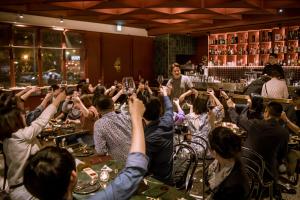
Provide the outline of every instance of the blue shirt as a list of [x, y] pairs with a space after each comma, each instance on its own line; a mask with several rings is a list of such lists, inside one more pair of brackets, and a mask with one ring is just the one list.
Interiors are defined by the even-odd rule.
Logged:
[[125, 167], [117, 177], [109, 184], [105, 190], [100, 191], [96, 193], [91, 198], [90, 196], [89, 200], [118, 200], [129, 199], [133, 194], [135, 192], [144, 176], [147, 171], [148, 161], [148, 159], [144, 154], [135, 152], [129, 154], [127, 160], [126, 165]]
[[159, 180], [167, 184], [171, 184], [172, 182], [173, 156], [172, 158], [173, 152], [173, 146], [174, 128], [173, 113], [172, 104], [168, 96], [164, 96], [165, 112], [163, 116], [158, 119], [160, 120], [155, 121], [151, 121], [148, 125], [144, 127], [146, 144], [146, 153], [149, 158], [149, 173], [152, 174], [154, 178]]

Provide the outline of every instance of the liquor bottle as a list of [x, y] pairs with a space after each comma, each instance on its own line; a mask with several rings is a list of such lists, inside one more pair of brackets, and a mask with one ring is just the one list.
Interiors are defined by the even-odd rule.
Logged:
[[254, 44], [255, 40], [255, 35], [252, 35], [252, 41]]
[[282, 45], [280, 45], [280, 53], [284, 53], [284, 46]]
[[285, 53], [287, 53], [287, 47], [288, 46], [284, 45], [284, 49], [283, 53], [287, 54]]
[[274, 54], [278, 54], [278, 50], [279, 52], [277, 44], [275, 44], [274, 50]]
[[272, 32], [268, 32], [268, 41], [272, 41]]
[[290, 66], [291, 64], [291, 58], [289, 54], [288, 56], [287, 65]]

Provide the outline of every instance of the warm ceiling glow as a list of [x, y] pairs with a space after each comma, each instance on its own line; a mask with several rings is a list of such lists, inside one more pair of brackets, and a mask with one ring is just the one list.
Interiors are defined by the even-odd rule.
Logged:
[[26, 54], [24, 54], [23, 57], [24, 60], [28, 60], [29, 56]]

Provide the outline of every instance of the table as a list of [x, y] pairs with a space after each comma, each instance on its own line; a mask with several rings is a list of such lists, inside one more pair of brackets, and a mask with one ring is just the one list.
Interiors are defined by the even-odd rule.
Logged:
[[[189, 199], [194, 199], [187, 194], [163, 183], [151, 177], [146, 177], [142, 182], [139, 187], [135, 194], [130, 198], [133, 200], [156, 199], [167, 200], [186, 199], [191, 200]], [[111, 159], [112, 158], [108, 156], [104, 156], [95, 155], [85, 158], [81, 158], [86, 164], [81, 167], [79, 165], [78, 174], [78, 184], [83, 185], [87, 183], [91, 180], [86, 173], [82, 172], [82, 167], [91, 167], [95, 172], [99, 174], [101, 172], [101, 168], [105, 165], [112, 169], [110, 173], [109, 182], [103, 182], [99, 181], [100, 188], [95, 187], [95, 192], [105, 188], [107, 184], [114, 179], [123, 168], [123, 164]], [[93, 195], [93, 193], [87, 194], [81, 194], [75, 193], [76, 187], [75, 188], [73, 195], [76, 199], [80, 200], [84, 200]]]
[[88, 130], [83, 129], [79, 127], [73, 126], [62, 126], [60, 127], [56, 127], [46, 128], [39, 134], [38, 138], [43, 142], [40, 143], [44, 144], [47, 143], [52, 142], [58, 146], [64, 146], [64, 140], [71, 137], [75, 136], [77, 137], [88, 134], [91, 132]]

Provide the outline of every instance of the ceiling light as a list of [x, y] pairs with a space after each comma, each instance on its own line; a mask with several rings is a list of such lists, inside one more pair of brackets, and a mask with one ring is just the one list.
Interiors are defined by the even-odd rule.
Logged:
[[281, 8], [278, 10], [278, 13], [281, 13], [279, 14], [283, 13], [284, 10]]
[[60, 18], [60, 23], [63, 23], [64, 21], [63, 17]]
[[117, 24], [116, 29], [116, 31], [121, 32], [122, 30], [122, 25], [121, 24]]
[[19, 19], [23, 19], [24, 18], [23, 14], [20, 14], [18, 15]]
[[52, 29], [60, 31], [64, 31], [64, 28], [60, 27], [52, 26]]

